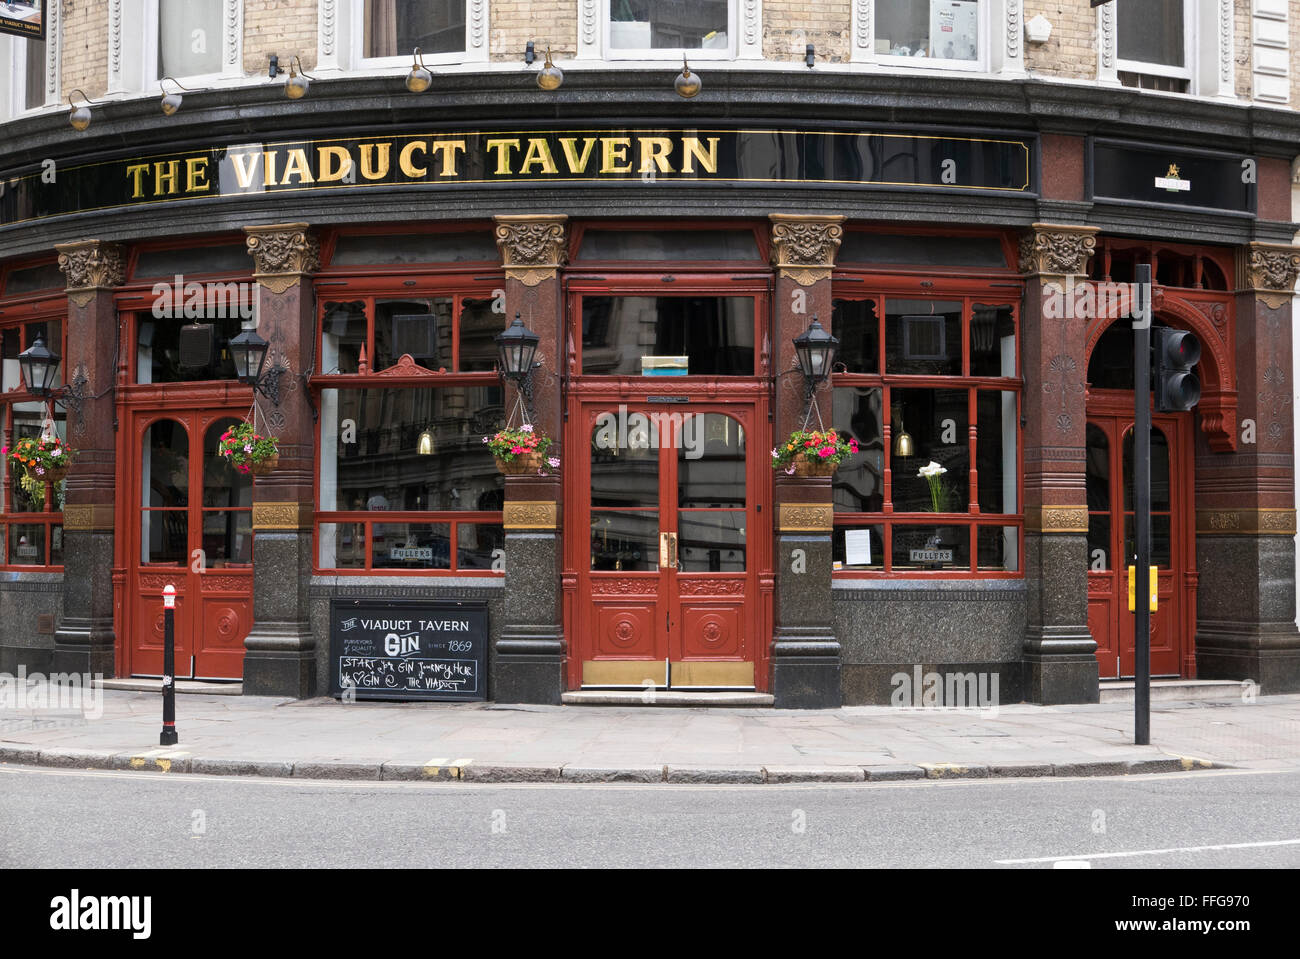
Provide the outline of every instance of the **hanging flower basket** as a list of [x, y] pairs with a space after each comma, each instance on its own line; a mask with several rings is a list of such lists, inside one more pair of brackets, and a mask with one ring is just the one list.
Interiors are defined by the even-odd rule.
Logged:
[[28, 438], [21, 439], [12, 447], [0, 447], [0, 453], [8, 457], [11, 468], [24, 470], [36, 483], [57, 483], [66, 478], [70, 464], [77, 452], [57, 437], [45, 438]]
[[256, 476], [263, 476], [271, 473], [278, 468], [279, 462], [278, 451], [265, 459], [252, 463], [252, 473]]
[[553, 440], [527, 423], [517, 428], [505, 428], [492, 435], [483, 437], [483, 441], [489, 448], [501, 473], [509, 475], [537, 474], [548, 475], [550, 470], [559, 468], [560, 460], [555, 456], [546, 456], [553, 444]]
[[238, 473], [264, 475], [272, 471], [278, 466], [278, 438], [258, 434], [250, 423], [242, 422], [223, 433], [217, 451]]
[[791, 433], [786, 442], [772, 450], [772, 467], [790, 475], [805, 476], [831, 476], [842, 461], [859, 451], [857, 440], [852, 438], [846, 440], [833, 429], [808, 431], [798, 430]]

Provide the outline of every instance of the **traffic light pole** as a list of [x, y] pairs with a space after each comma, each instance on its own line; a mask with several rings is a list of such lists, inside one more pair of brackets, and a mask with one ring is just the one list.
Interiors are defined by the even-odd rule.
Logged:
[[1150, 744], [1150, 612], [1151, 496], [1150, 473], [1151, 419], [1150, 391], [1151, 379], [1151, 334], [1152, 312], [1151, 268], [1149, 264], [1138, 264], [1136, 270], [1139, 303], [1134, 311], [1134, 356], [1135, 388], [1134, 467], [1135, 587], [1134, 607], [1135, 623], [1135, 745]]

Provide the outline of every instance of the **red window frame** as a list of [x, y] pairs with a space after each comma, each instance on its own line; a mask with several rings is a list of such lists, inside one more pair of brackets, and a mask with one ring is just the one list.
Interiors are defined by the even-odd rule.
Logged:
[[[884, 273], [837, 270], [832, 282], [832, 300], [874, 301], [878, 325], [878, 374], [833, 372], [830, 388], [869, 388], [882, 390], [884, 499], [881, 512], [834, 511], [835, 528], [881, 527], [883, 562], [881, 569], [833, 571], [834, 579], [1024, 579], [1023, 378], [1021, 367], [1021, 307], [1024, 284], [1009, 269], [1007, 280], [977, 280], [957, 275]], [[889, 413], [893, 388], [964, 390], [968, 391], [969, 488], [966, 513], [906, 513], [894, 511], [892, 471], [893, 425]], [[889, 374], [885, 366], [885, 302], [887, 298], [962, 300], [962, 374], [958, 376]], [[980, 390], [1015, 392], [1017, 400], [1016, 436], [1017, 512], [1004, 515], [979, 512], [976, 447], [977, 400]], [[893, 569], [893, 531], [899, 526], [933, 526], [937, 524], [967, 528], [969, 565], [935, 570]], [[970, 376], [970, 326], [972, 305], [977, 303], [1010, 305], [1015, 333], [1015, 377]], [[978, 565], [978, 527], [1017, 528], [1019, 570], [980, 569]]]
[[[40, 512], [16, 512], [12, 510], [13, 496], [14, 468], [7, 462], [0, 494], [4, 497], [0, 509], [0, 569], [11, 571], [36, 572], [62, 572], [64, 565], [49, 563], [55, 527], [61, 530], [63, 521], [62, 511], [54, 508], [55, 500], [53, 484], [46, 482], [45, 509]], [[62, 357], [67, 357], [67, 315], [66, 298], [61, 294], [54, 299], [47, 295], [34, 295], [13, 303], [2, 300], [0, 330], [18, 329], [20, 338], [20, 350], [25, 350], [33, 344], [26, 339], [26, 328], [31, 324], [57, 320], [60, 324], [60, 341], [56, 344], [46, 343], [47, 347]], [[16, 563], [10, 553], [9, 535], [11, 526], [39, 526], [43, 531], [45, 564]], [[16, 403], [40, 403], [39, 399], [26, 391], [21, 380], [17, 390], [4, 393], [0, 401], [0, 433], [3, 437], [3, 446], [10, 448], [14, 442], [13, 409]], [[59, 373], [66, 380], [66, 368], [61, 366]], [[21, 317], [15, 306], [24, 306]]]
[[[504, 511], [357, 511], [321, 510], [320, 459], [322, 422], [317, 425], [317, 461], [313, 479], [313, 543], [319, 544], [322, 525], [361, 524], [366, 542], [364, 567], [321, 567], [319, 546], [313, 548], [312, 567], [315, 574], [336, 576], [457, 577], [501, 578], [505, 571], [459, 568], [456, 548], [460, 524], [504, 525]], [[422, 266], [397, 271], [387, 267], [383, 274], [341, 275], [318, 274], [315, 283], [316, 309], [315, 356], [322, 356], [325, 303], [365, 299], [367, 306], [367, 357], [373, 357], [375, 299], [410, 297], [454, 298], [453, 364], [459, 363], [460, 305], [464, 299], [491, 299], [504, 292], [505, 280], [499, 266], [477, 275], [466, 275], [465, 264], [456, 264], [456, 271], [433, 272]], [[412, 523], [449, 526], [449, 569], [390, 569], [373, 567], [373, 525]], [[461, 373], [452, 368], [444, 372], [427, 370], [400, 374], [372, 369], [356, 373], [316, 373], [308, 380], [318, 409], [325, 389], [403, 389], [496, 386], [501, 380], [495, 371]]]

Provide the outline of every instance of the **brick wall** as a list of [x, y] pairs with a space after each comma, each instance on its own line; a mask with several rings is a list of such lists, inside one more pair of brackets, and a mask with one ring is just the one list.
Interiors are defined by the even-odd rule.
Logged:
[[1251, 100], [1253, 93], [1252, 68], [1251, 25], [1251, 0], [1234, 0], [1234, 58], [1235, 64], [1234, 91], [1237, 96], [1246, 100]]
[[1097, 14], [1095, 9], [1090, 7], [1087, 0], [1028, 0], [1024, 5], [1023, 18], [1025, 22], [1040, 14], [1052, 23], [1051, 37], [1046, 44], [1024, 44], [1025, 66], [1029, 74], [1085, 80], [1095, 80], [1097, 76], [1097, 32]]
[[62, 72], [61, 82], [65, 99], [72, 89], [79, 89], [93, 99], [102, 95], [107, 90], [108, 64], [108, 5], [102, 0], [62, 0], [62, 17], [63, 39], [61, 68]]
[[317, 0], [245, 0], [244, 9], [243, 67], [246, 73], [263, 73], [267, 70], [268, 56], [273, 53], [278, 55], [282, 67], [287, 69], [292, 56], [297, 55], [308, 72], [315, 66], [317, 55]]
[[815, 44], [817, 61], [821, 63], [846, 63], [850, 57], [851, 8], [848, 0], [763, 0], [763, 52], [766, 59], [778, 61], [803, 61], [807, 43]]
[[577, 54], [577, 0], [493, 0], [489, 7], [490, 56], [493, 61], [517, 61], [522, 64], [527, 40], [535, 40], [539, 67], [543, 60], [545, 51], [549, 46], [555, 59], [569, 59]]

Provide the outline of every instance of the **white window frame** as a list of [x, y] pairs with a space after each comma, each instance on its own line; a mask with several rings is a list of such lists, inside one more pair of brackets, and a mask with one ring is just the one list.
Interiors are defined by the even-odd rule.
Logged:
[[727, 31], [728, 43], [726, 49], [683, 48], [614, 48], [611, 39], [611, 0], [600, 0], [601, 38], [606, 60], [680, 60], [684, 54], [688, 60], [707, 61], [723, 61], [737, 59], [740, 46], [739, 34], [741, 29], [739, 5], [740, 0], [727, 0]]
[[[40, 104], [34, 107], [27, 107], [26, 70], [31, 49], [30, 42], [22, 37], [8, 35], [0, 36], [0, 76], [7, 77], [8, 81], [0, 91], [0, 119], [7, 120], [16, 119], [25, 115], [33, 115], [60, 104], [60, 79], [57, 67], [58, 47], [56, 22], [49, 22], [46, 26], [46, 47], [42, 73], [42, 94]], [[51, 92], [49, 85], [52, 57], [55, 61], [54, 78], [55, 88]]]
[[1197, 38], [1199, 26], [1199, 12], [1197, 8], [1197, 0], [1182, 0], [1184, 33], [1183, 40], [1184, 66], [1180, 68], [1157, 63], [1125, 59], [1118, 57], [1118, 7], [1115, 22], [1116, 39], [1115, 43], [1116, 53], [1115, 61], [1117, 72], [1121, 72], [1186, 80], [1188, 84], [1188, 93], [1196, 93]]
[[[158, 74], [158, 46], [159, 0], [110, 0], [108, 14], [109, 77], [108, 92], [110, 96], [157, 92], [162, 78]], [[192, 74], [173, 77], [180, 83], [190, 87], [217, 86], [245, 80], [242, 66], [243, 0], [223, 0], [220, 39], [221, 46], [221, 70], [205, 74]]]
[[[319, 22], [326, 25], [320, 38], [321, 47], [331, 46], [330, 50], [322, 49], [318, 61], [323, 69], [335, 68], [377, 72], [390, 72], [396, 68], [409, 67], [413, 60], [413, 51], [405, 51], [391, 57], [364, 57], [364, 0], [318, 0]], [[465, 42], [462, 50], [445, 53], [422, 52], [421, 59], [428, 65], [448, 65], [488, 61], [489, 0], [463, 0], [466, 8], [465, 25]], [[327, 17], [333, 22], [340, 22], [346, 31], [344, 36], [325, 36]]]
[[[880, 0], [854, 0], [852, 7], [851, 58], [853, 62], [870, 63], [894, 71], [930, 71], [939, 70], [972, 73], [989, 73], [994, 59], [991, 48], [996, 38], [993, 28], [995, 15], [999, 24], [1006, 14], [1006, 4], [997, 0], [980, 0], [977, 21], [977, 57], [974, 61], [924, 57], [905, 57], [875, 53], [876, 32], [875, 17]], [[1004, 68], [1013, 69], [1019, 64], [1004, 63]], [[999, 60], [1011, 59], [1005, 51]], [[1017, 34], [1017, 52], [1021, 45]]]

